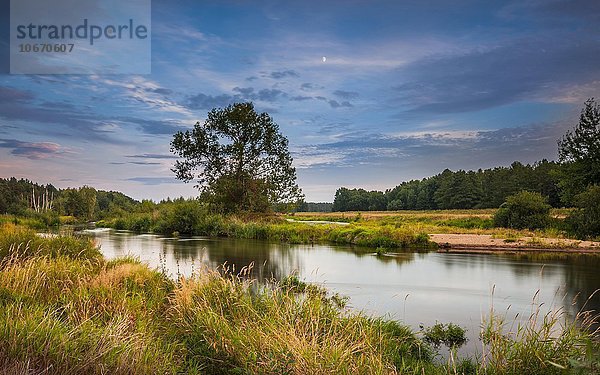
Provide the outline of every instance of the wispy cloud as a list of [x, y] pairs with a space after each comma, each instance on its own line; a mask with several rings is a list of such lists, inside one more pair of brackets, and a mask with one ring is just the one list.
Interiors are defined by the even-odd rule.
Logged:
[[282, 71], [274, 71], [269, 74], [270, 77], [274, 79], [282, 79], [288, 77], [292, 77], [296, 78], [301, 76], [295, 71], [293, 70], [286, 70]]
[[[396, 90], [401, 94], [398, 101], [412, 104], [415, 111], [422, 113], [455, 113], [475, 111], [526, 100], [548, 101], [573, 84], [582, 85], [597, 81], [600, 76], [600, 44], [591, 37], [580, 38], [576, 45], [568, 36], [557, 36], [550, 38], [526, 38], [495, 47], [479, 50], [475, 50], [465, 54], [429, 58], [414, 63], [402, 69], [402, 75], [411, 78], [397, 85]], [[580, 101], [586, 98], [576, 98]]]
[[170, 177], [133, 177], [126, 180], [129, 181], [136, 182], [140, 183], [144, 185], [148, 185], [155, 186], [153, 185], [171, 184], [182, 183], [174, 177], [168, 178]]
[[0, 139], [0, 148], [10, 149], [12, 155], [23, 157], [33, 160], [47, 159], [53, 157], [59, 157], [72, 152], [72, 151], [56, 143], [50, 142], [26, 142], [13, 139]]
[[135, 158], [154, 159], [177, 159], [177, 156], [168, 154], [156, 154], [146, 153], [144, 154], [126, 155], [126, 157], [131, 158]]

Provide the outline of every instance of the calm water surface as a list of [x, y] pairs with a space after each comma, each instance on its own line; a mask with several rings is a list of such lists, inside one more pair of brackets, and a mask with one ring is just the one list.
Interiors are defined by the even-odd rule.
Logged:
[[[349, 297], [349, 307], [373, 314], [403, 321], [417, 330], [421, 323], [427, 326], [440, 322], [454, 322], [467, 328], [470, 339], [465, 351], [476, 351], [480, 346], [478, 335], [483, 316], [488, 316], [492, 305], [497, 313], [507, 316], [508, 320], [527, 318], [540, 303], [544, 311], [561, 308], [572, 315], [581, 309], [586, 300], [600, 285], [600, 257], [588, 256], [572, 256], [561, 259], [526, 259], [508, 255], [427, 253], [405, 252], [378, 256], [370, 249], [332, 245], [293, 245], [251, 240], [197, 237], [177, 239], [145, 234], [137, 235], [128, 232], [108, 230], [92, 230], [105, 256], [111, 258], [132, 255], [154, 267], [161, 268], [172, 276], [189, 275], [203, 265], [215, 268], [226, 263], [240, 268], [254, 262], [252, 276], [260, 280], [284, 277], [295, 272], [302, 280], [322, 284], [330, 290]], [[596, 295], [585, 304], [585, 309], [600, 310], [600, 295]]]

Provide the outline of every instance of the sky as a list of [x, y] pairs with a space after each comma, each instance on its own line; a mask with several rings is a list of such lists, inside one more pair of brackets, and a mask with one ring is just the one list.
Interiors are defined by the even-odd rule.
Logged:
[[447, 168], [472, 170], [557, 158], [557, 140], [576, 124], [585, 99], [600, 96], [600, 4], [597, 0], [437, 1], [360, 1], [356, 0], [252, 1], [151, 1], [151, 74], [9, 74], [9, 1], [0, 1], [0, 177], [25, 178], [63, 188], [87, 185], [100, 189], [121, 191], [138, 200], [197, 195], [194, 185], [176, 180], [171, 169], [175, 160], [169, 149], [173, 134], [204, 120], [209, 109], [251, 100], [258, 111], [268, 111], [288, 139], [300, 185], [308, 201], [332, 201], [337, 187], [385, 190], [404, 181], [432, 176]]

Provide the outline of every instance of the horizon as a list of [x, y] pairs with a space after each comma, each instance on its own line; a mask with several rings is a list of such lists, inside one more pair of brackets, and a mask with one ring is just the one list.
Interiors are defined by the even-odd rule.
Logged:
[[9, 0], [0, 0], [3, 9], [0, 33], [0, 173], [2, 178], [17, 177], [62, 188], [87, 185], [97, 189], [119, 191], [137, 200], [198, 196], [194, 184], [178, 181], [170, 170], [175, 158], [168, 150], [174, 132], [192, 128], [197, 121], [203, 122], [209, 110], [242, 101], [253, 101], [257, 110], [269, 112], [287, 139], [306, 202], [332, 202], [338, 187], [385, 191], [405, 181], [433, 176], [445, 170], [477, 170], [509, 165], [516, 160], [524, 164], [557, 159], [557, 140], [577, 123], [585, 99], [600, 96], [600, 44], [597, 37], [600, 25], [600, 8], [595, 1], [506, 1], [487, 4], [464, 0], [457, 6], [440, 0], [424, 4], [387, 1], [307, 1], [302, 3], [217, 1], [152, 2], [152, 74], [125, 74], [55, 75], [9, 74]]

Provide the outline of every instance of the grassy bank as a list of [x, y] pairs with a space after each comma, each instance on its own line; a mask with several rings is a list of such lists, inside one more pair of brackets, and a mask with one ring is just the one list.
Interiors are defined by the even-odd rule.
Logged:
[[353, 223], [378, 223], [382, 225], [398, 226], [417, 233], [462, 234], [485, 234], [500, 238], [537, 237], [562, 238], [575, 238], [567, 233], [563, 219], [573, 210], [569, 209], [552, 209], [551, 213], [552, 219], [549, 228], [537, 230], [520, 230], [494, 227], [493, 217], [497, 209], [470, 209], [468, 210], [441, 210], [419, 211], [394, 211], [372, 212], [348, 212], [312, 213], [308, 212], [296, 213], [291, 217], [298, 221], [311, 220], [326, 220]]
[[[322, 288], [304, 285], [293, 278], [260, 286], [242, 275], [204, 270], [192, 277], [175, 282], [133, 259], [105, 260], [94, 251], [91, 239], [84, 237], [33, 238], [34, 232], [14, 226], [1, 226], [0, 235], [0, 374], [183, 374], [308, 374], [522, 374], [526, 373], [565, 374], [580, 370], [584, 373], [597, 369], [597, 345], [586, 332], [556, 317], [508, 333], [500, 320], [496, 317], [484, 326], [485, 356], [478, 358], [437, 363], [434, 357], [434, 351], [420, 336], [398, 322], [369, 317], [342, 309], [337, 298], [330, 298]], [[15, 252], [28, 246], [35, 243], [34, 252]]]
[[185, 202], [160, 212], [129, 214], [116, 218], [99, 221], [96, 226], [129, 230], [140, 233], [145, 232], [152, 232], [167, 235], [194, 235], [218, 237], [228, 237], [265, 240], [292, 243], [315, 243], [324, 242], [340, 244], [347, 244], [370, 247], [393, 248], [406, 248], [410, 247], [427, 248], [436, 247], [429, 240], [425, 233], [413, 230], [402, 225], [374, 221], [354, 222], [349, 225], [325, 224], [315, 225], [299, 222], [289, 222], [279, 216], [256, 216], [246, 217], [211, 214], [193, 202]]

